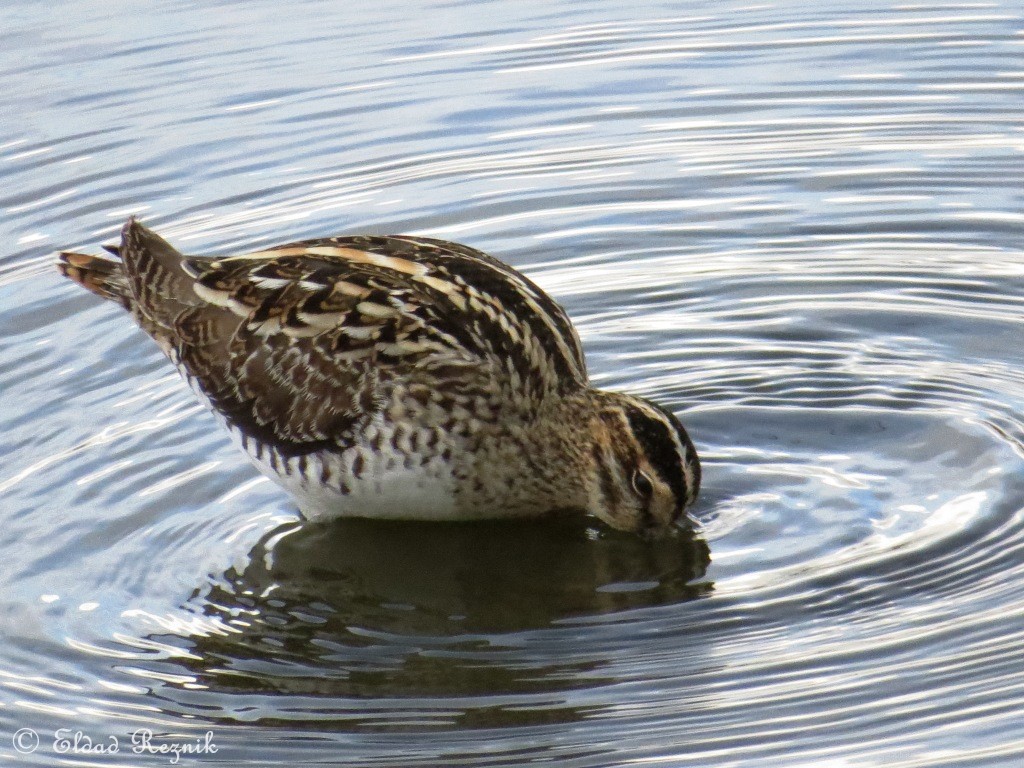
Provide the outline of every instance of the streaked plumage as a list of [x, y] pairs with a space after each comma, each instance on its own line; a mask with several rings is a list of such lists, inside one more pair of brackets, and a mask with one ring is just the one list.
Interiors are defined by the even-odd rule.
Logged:
[[641, 529], [673, 522], [696, 496], [701, 470], [691, 442], [675, 417], [647, 400], [589, 389], [581, 343], [563, 310], [532, 282], [505, 264], [466, 246], [420, 237], [339, 237], [288, 244], [240, 256], [216, 258], [187, 257], [132, 219], [123, 229], [117, 260], [71, 253], [60, 254], [63, 273], [98, 295], [122, 304], [154, 339], [261, 470], [291, 491], [308, 518], [348, 515], [402, 518], [459, 519], [537, 515], [557, 509], [585, 509], [618, 528]]

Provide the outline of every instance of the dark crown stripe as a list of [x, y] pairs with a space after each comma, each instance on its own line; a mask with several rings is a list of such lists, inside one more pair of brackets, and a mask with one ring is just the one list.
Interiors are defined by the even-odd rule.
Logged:
[[688, 501], [688, 489], [684, 466], [687, 457], [680, 454], [676, 437], [684, 452], [690, 441], [680, 425], [676, 430], [677, 420], [658, 406], [650, 404], [658, 411], [658, 415], [648, 414], [635, 407], [627, 408], [626, 414], [635, 437], [642, 447], [647, 458], [665, 483], [669, 485], [677, 501], [677, 508], [682, 509]]
[[674, 431], [679, 443], [683, 448], [685, 465], [692, 473], [690, 492], [690, 497], [686, 503], [692, 503], [696, 498], [699, 492], [701, 480], [701, 467], [695, 447], [687, 432], [675, 414], [658, 404], [651, 401], [650, 405], [665, 416], [665, 418]]

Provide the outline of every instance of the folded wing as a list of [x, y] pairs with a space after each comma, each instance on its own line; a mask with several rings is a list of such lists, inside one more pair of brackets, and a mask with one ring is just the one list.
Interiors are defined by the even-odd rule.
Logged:
[[383, 393], [399, 381], [410, 397], [430, 400], [432, 392], [450, 382], [451, 393], [499, 408], [514, 402], [525, 408], [537, 407], [547, 396], [586, 384], [585, 363], [577, 335], [560, 307], [518, 272], [478, 251], [442, 241], [409, 237], [352, 237], [305, 241], [241, 256], [213, 259], [183, 257], [139, 224], [129, 222], [120, 251], [136, 302], [135, 315], [212, 405], [237, 427], [292, 454], [345, 444], [382, 406]]

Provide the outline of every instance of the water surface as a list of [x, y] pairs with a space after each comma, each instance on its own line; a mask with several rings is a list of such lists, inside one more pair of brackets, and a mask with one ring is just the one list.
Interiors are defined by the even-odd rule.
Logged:
[[[0, 627], [0, 761], [14, 765], [166, 765], [168, 756], [130, 754], [130, 733], [145, 727], [165, 741], [197, 739], [210, 730], [219, 752], [188, 758], [195, 764], [511, 765], [1010, 766], [1024, 762], [1024, 361], [1019, 335], [1024, 307], [1024, 16], [1015, 3], [590, 3], [577, 7], [552, 2], [294, 3], [99, 3], [84, 0], [55, 6], [16, 0], [3, 8], [0, 143], [0, 383], [5, 460], [0, 467]], [[651, 543], [580, 524], [448, 526], [359, 522], [301, 528], [289, 498], [254, 473], [130, 319], [58, 277], [52, 251], [109, 241], [132, 213], [190, 252], [225, 254], [295, 239], [346, 233], [415, 233], [461, 241], [512, 262], [562, 302], [579, 327], [595, 382], [655, 398], [682, 416], [705, 462], [697, 531]], [[57, 754], [52, 737], [62, 727], [123, 745], [119, 755]], [[34, 728], [41, 745], [28, 755], [13, 749], [17, 729]]]

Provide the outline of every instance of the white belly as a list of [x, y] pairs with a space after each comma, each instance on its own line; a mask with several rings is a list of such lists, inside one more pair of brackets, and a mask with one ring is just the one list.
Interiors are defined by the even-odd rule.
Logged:
[[[310, 520], [326, 520], [341, 517], [363, 517], [383, 519], [452, 520], [463, 519], [456, 501], [456, 483], [447, 464], [438, 458], [424, 464], [417, 461], [407, 468], [401, 458], [375, 455], [360, 448], [351, 448], [339, 454], [323, 452], [285, 459], [270, 455], [269, 450], [257, 451], [252, 442], [244, 440], [236, 430], [229, 431], [259, 470], [285, 489], [294, 497], [304, 517]], [[358, 456], [359, 472], [354, 471]]]
[[[453, 520], [460, 518], [456, 502], [454, 481], [445, 467], [439, 461], [436, 465], [407, 469], [400, 463], [390, 468], [382, 467], [366, 472], [358, 479], [350, 476], [344, 481], [349, 493], [343, 494], [334, 487], [313, 482], [295, 482], [286, 477], [283, 484], [295, 497], [304, 516], [311, 520], [324, 520], [339, 517], [365, 517], [385, 519]], [[344, 463], [346, 457], [342, 456], [339, 463]]]

